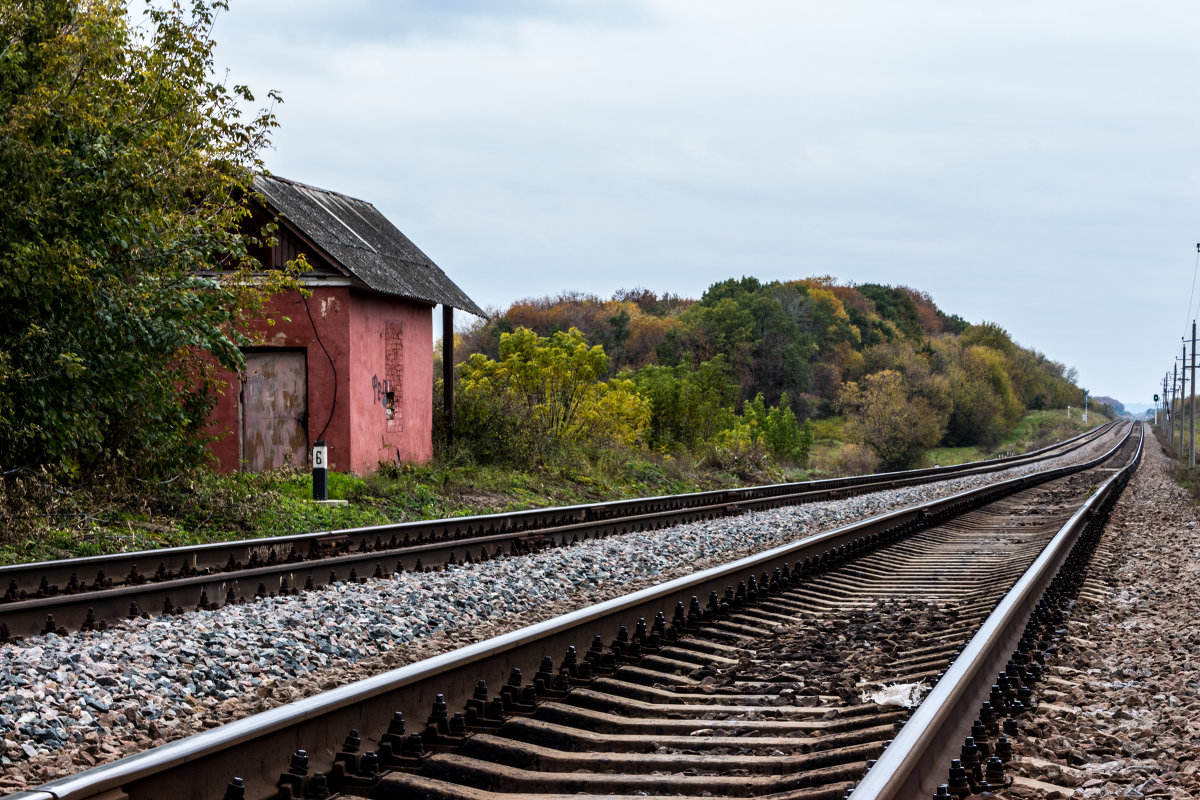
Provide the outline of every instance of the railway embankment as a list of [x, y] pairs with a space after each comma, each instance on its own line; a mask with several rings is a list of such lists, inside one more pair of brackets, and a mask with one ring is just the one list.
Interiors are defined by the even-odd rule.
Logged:
[[1172, 477], [1173, 464], [1153, 437], [1147, 437], [1147, 450], [1140, 467], [1112, 512], [1087, 583], [1065, 629], [1059, 659], [1053, 664], [1036, 713], [1021, 723], [1021, 733], [1014, 738], [1015, 758], [1009, 768], [1017, 777], [1006, 797], [1135, 797], [1190, 798], [1200, 796], [1200, 511]]

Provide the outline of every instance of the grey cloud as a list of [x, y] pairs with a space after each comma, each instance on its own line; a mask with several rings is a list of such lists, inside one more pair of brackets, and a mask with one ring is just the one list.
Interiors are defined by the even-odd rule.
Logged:
[[542, 22], [570, 26], [627, 26], [645, 22], [648, 16], [646, 6], [634, 0], [424, 0], [294, 0], [286, 4], [248, 0], [233, 0], [229, 15], [242, 28], [251, 27], [261, 36], [281, 38], [310, 45], [340, 47], [351, 41], [359, 43], [399, 42], [421, 39], [453, 39], [489, 28], [500, 28], [528, 22]]

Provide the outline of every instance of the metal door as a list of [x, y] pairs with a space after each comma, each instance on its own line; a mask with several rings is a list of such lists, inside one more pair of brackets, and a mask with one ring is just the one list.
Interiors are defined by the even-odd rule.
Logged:
[[246, 353], [246, 370], [242, 383], [241, 401], [242, 417], [242, 470], [259, 474], [270, 469], [287, 466], [305, 469], [307, 454], [307, 410], [306, 355], [303, 351], [276, 350]]

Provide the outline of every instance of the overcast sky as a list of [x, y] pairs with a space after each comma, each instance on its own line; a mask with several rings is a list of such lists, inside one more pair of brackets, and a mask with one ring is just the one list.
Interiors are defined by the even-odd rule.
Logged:
[[906, 285], [928, 292], [945, 312], [1005, 326], [1015, 340], [1079, 370], [1081, 386], [1128, 403], [1150, 401], [1200, 303], [1200, 286], [1188, 306], [1200, 238], [1200, 2], [1078, 0], [994, 3], [918, 0], [710, 2], [706, 0], [339, 0], [234, 0], [217, 25], [217, 64], [261, 95], [274, 88], [285, 97], [267, 166], [274, 173], [371, 201], [484, 307], [502, 309], [518, 299], [578, 290], [603, 296], [635, 286], [697, 298], [715, 281], [749, 274], [765, 281], [830, 275], [842, 282]]

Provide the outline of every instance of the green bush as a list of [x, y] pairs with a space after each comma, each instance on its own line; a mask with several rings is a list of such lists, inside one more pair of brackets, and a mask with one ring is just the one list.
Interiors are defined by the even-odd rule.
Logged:
[[[70, 482], [105, 485], [118, 480], [174, 477], [208, 457], [202, 434], [213, 399], [212, 365], [241, 367], [242, 321], [259, 314], [272, 293], [294, 285], [276, 270], [272, 279], [248, 277], [255, 266], [238, 225], [249, 214], [245, 201], [275, 118], [267, 111], [242, 117], [251, 92], [218, 76], [212, 60], [212, 23], [223, 2], [152, 3], [145, 15], [132, 16], [125, 3], [62, 0], [58, 2], [5, 3], [0, 18], [0, 261], [5, 266], [0, 292], [0, 384], [0, 461], [7, 469], [46, 470]], [[209, 276], [222, 263], [230, 280]]]

